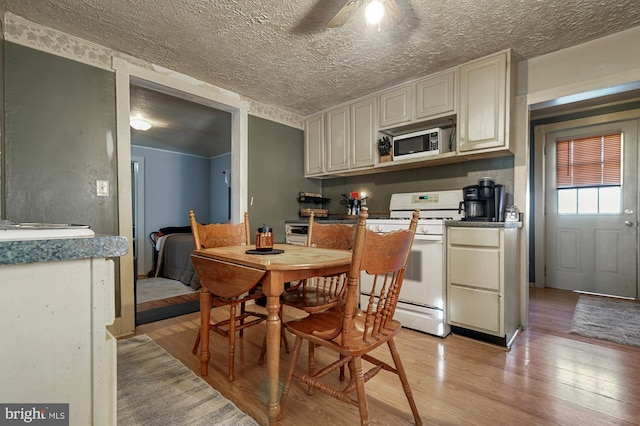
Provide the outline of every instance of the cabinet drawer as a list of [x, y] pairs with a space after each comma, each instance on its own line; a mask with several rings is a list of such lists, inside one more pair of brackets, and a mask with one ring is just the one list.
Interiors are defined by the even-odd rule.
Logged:
[[448, 296], [449, 300], [448, 319], [451, 324], [462, 326], [493, 334], [500, 334], [500, 297], [497, 293], [481, 291], [481, 290], [449, 286], [450, 293]]
[[492, 228], [473, 228], [453, 227], [449, 229], [449, 244], [454, 245], [466, 245], [490, 247], [500, 247], [500, 229]]
[[500, 252], [495, 249], [484, 249], [461, 247], [450, 247], [448, 254], [449, 257], [448, 262], [449, 266], [448, 270], [450, 283], [472, 287], [477, 287], [498, 292], [500, 289], [502, 266], [500, 260]]

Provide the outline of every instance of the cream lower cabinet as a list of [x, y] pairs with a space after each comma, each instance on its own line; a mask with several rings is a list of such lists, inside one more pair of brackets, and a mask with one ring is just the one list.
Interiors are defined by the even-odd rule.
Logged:
[[2, 381], [0, 388], [0, 399], [3, 403], [34, 404], [69, 403], [67, 423], [72, 426], [98, 425], [115, 425], [117, 420], [116, 407], [116, 341], [106, 328], [114, 322], [114, 260], [101, 258], [43, 262], [0, 266], [0, 310], [2, 317], [0, 324], [0, 377]]
[[447, 318], [454, 331], [491, 341], [509, 347], [520, 327], [518, 267], [519, 263], [518, 249], [519, 229], [499, 227], [461, 227], [449, 226], [447, 230]]

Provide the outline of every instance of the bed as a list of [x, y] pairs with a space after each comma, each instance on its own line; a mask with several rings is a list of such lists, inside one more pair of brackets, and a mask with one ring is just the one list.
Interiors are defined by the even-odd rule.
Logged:
[[154, 267], [153, 276], [167, 278], [179, 281], [195, 290], [200, 289], [200, 280], [194, 269], [190, 256], [194, 249], [194, 245], [193, 238], [190, 227], [173, 227], [163, 228], [156, 232], [152, 232], [149, 236], [154, 248]]

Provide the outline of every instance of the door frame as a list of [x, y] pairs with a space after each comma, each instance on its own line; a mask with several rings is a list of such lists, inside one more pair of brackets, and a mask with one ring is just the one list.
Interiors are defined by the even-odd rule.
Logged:
[[145, 256], [146, 252], [145, 248], [147, 243], [144, 230], [145, 206], [144, 178], [145, 172], [145, 157], [131, 155], [131, 163], [137, 163], [138, 168], [137, 185], [136, 189], [137, 195], [137, 203], [138, 207], [137, 212], [137, 218], [135, 219], [136, 227], [136, 235], [132, 235], [138, 241], [137, 250], [137, 268], [138, 274], [149, 272], [145, 267]]
[[120, 308], [113, 325], [108, 328], [116, 337], [135, 334], [135, 306], [133, 273], [132, 232], [131, 145], [129, 124], [130, 108], [130, 83], [146, 88], [198, 103], [231, 113], [231, 177], [232, 187], [236, 187], [236, 197], [233, 197], [231, 209], [233, 222], [239, 222], [243, 211], [247, 210], [248, 154], [248, 103], [241, 99], [239, 95], [170, 70], [159, 67], [151, 69], [140, 67], [121, 58], [113, 57], [112, 68], [115, 72], [116, 97], [117, 145], [118, 208], [119, 235], [126, 237], [129, 243], [127, 254], [121, 257], [119, 263], [119, 288], [116, 292]]
[[[617, 112], [547, 124], [542, 124], [534, 127], [534, 137], [536, 142], [534, 146], [534, 173], [533, 177], [535, 214], [534, 220], [535, 236], [534, 258], [535, 262], [535, 287], [545, 288], [546, 244], [546, 208], [545, 201], [547, 188], [546, 188], [544, 175], [545, 171], [545, 164], [546, 134], [562, 130], [566, 128], [606, 124], [612, 122], [627, 120], [640, 120], [640, 109], [629, 110]], [[636, 249], [636, 262], [640, 265], [640, 250]], [[636, 209], [640, 206], [640, 198], [638, 198]], [[640, 158], [638, 165], [640, 169]]]

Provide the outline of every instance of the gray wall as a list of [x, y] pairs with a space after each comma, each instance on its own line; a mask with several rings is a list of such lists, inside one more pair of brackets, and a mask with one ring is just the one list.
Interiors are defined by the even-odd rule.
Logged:
[[[230, 188], [225, 182], [225, 173], [230, 173], [231, 167], [231, 153], [215, 157], [210, 159], [210, 183], [211, 187], [210, 208], [210, 223], [226, 223], [230, 218], [230, 202], [231, 192]], [[229, 183], [232, 176], [229, 175]]]
[[370, 213], [388, 213], [391, 194], [407, 192], [447, 190], [457, 190], [469, 185], [477, 184], [477, 180], [482, 177], [493, 177], [497, 183], [505, 185], [505, 190], [507, 194], [507, 206], [513, 202], [513, 184], [514, 180], [513, 171], [513, 156], [491, 159], [474, 160], [460, 163], [401, 171], [387, 172], [369, 175], [324, 180], [322, 186], [322, 192], [325, 197], [331, 198], [329, 209], [330, 214], [346, 214], [346, 207], [340, 203], [341, 194], [353, 191], [366, 192], [368, 197], [367, 204]]
[[248, 168], [249, 166], [248, 183], [249, 205], [253, 197], [253, 203], [248, 209], [252, 231], [252, 242], [257, 228], [264, 224], [273, 228], [274, 232], [274, 242], [285, 242], [284, 225], [284, 219], [298, 219], [299, 204], [296, 199], [300, 191], [309, 192], [320, 192], [322, 184], [318, 181], [304, 178], [303, 164], [304, 148], [304, 131], [249, 115], [248, 127], [249, 149]]
[[[114, 235], [118, 232], [115, 121], [115, 81], [113, 73], [15, 44], [6, 42], [5, 47], [5, 160], [6, 219], [26, 221], [89, 224], [96, 233]], [[109, 180], [111, 190], [109, 197], [96, 197], [96, 179]]]

